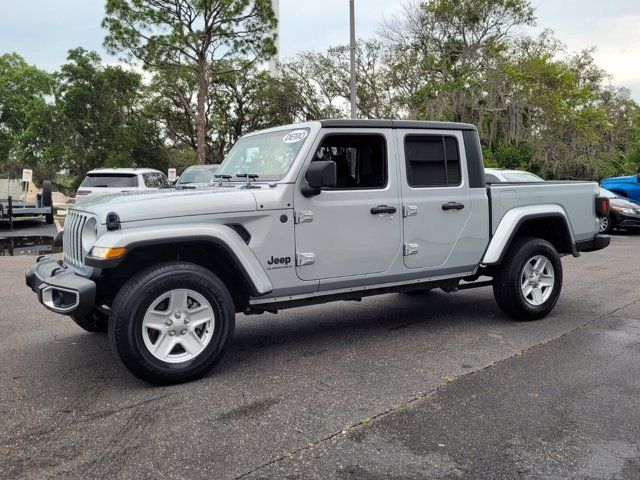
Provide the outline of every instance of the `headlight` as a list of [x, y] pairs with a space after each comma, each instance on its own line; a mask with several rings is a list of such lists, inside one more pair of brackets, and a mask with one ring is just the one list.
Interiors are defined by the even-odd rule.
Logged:
[[82, 229], [82, 233], [81, 237], [82, 245], [84, 252], [89, 251], [97, 239], [97, 223], [94, 217], [87, 219]]
[[116, 247], [112, 248], [108, 247], [100, 247], [96, 246], [91, 249], [90, 256], [103, 259], [113, 259], [121, 257], [126, 251], [126, 249], [122, 247]]
[[629, 214], [634, 214], [636, 213], [634, 209], [629, 208], [613, 207], [611, 208], [617, 212]]

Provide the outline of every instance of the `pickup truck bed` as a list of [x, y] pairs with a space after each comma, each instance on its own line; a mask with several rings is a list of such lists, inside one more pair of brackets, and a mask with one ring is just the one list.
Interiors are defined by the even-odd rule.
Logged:
[[[584, 200], [598, 196], [598, 187], [595, 182], [557, 181], [529, 183], [501, 183], [487, 186], [490, 204], [490, 222], [491, 239], [494, 246], [485, 256], [482, 263], [489, 264], [498, 263], [505, 246], [509, 243], [513, 233], [517, 231], [524, 218], [531, 219], [538, 217], [542, 219], [557, 218], [556, 222], [562, 235], [567, 235], [570, 243], [579, 251], [581, 245], [586, 248], [593, 242], [598, 220], [594, 215], [594, 203]], [[568, 229], [562, 228], [563, 223], [567, 225]], [[576, 253], [572, 248], [571, 253]]]

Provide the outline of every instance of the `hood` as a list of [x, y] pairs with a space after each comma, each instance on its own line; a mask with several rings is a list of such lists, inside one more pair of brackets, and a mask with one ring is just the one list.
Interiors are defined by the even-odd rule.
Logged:
[[72, 209], [88, 212], [97, 215], [101, 223], [105, 223], [106, 215], [111, 212], [117, 213], [121, 222], [127, 222], [160, 218], [178, 217], [233, 212], [256, 211], [256, 203], [255, 198], [251, 191], [237, 187], [209, 187], [211, 188], [178, 190], [172, 189], [152, 190], [104, 195], [78, 200], [76, 206]]
[[638, 183], [639, 180], [638, 175], [634, 175], [630, 176], [626, 176], [614, 177], [606, 178], [601, 181], [601, 183], [604, 187], [605, 184], [614, 184], [616, 183], [623, 182]]

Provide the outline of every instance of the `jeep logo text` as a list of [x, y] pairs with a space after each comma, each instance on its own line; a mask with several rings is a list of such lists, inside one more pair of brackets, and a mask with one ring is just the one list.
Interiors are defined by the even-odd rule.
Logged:
[[277, 258], [272, 256], [267, 262], [268, 265], [278, 265], [280, 264], [285, 265], [289, 265], [291, 262], [291, 257], [281, 257]]

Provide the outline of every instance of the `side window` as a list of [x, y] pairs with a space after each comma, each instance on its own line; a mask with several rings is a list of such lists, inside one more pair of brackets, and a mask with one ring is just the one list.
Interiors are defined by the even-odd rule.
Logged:
[[369, 189], [384, 188], [387, 183], [387, 165], [386, 142], [383, 136], [374, 134], [338, 134], [327, 136], [317, 150], [313, 160], [328, 160], [336, 162], [337, 180], [336, 189]]
[[152, 179], [151, 174], [143, 174], [142, 176], [144, 183], [147, 188], [154, 188], [154, 183]]
[[161, 188], [168, 185], [168, 182], [162, 173], [155, 173], [151, 173], [143, 174], [144, 184], [145, 182], [146, 187], [151, 188]]
[[407, 135], [405, 139], [405, 148], [407, 175], [408, 182], [411, 187], [455, 186], [461, 183], [460, 157], [457, 139], [451, 136], [431, 135]]
[[166, 176], [162, 173], [156, 173], [152, 175], [154, 175], [157, 181], [158, 188], [168, 187], [170, 184]]

